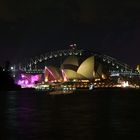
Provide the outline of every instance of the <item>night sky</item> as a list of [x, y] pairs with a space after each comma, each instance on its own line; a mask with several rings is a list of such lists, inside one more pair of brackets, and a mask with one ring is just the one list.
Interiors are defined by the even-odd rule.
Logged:
[[102, 0], [104, 1], [98, 0], [37, 0], [0, 0], [0, 5], [0, 64], [7, 60], [9, 60], [13, 63], [27, 59], [31, 57], [55, 50], [64, 49], [68, 49], [70, 43], [76, 43], [79, 49], [84, 49], [84, 48], [109, 55], [129, 64], [129, 65], [134, 66], [140, 62], [140, 2], [137, 0]]

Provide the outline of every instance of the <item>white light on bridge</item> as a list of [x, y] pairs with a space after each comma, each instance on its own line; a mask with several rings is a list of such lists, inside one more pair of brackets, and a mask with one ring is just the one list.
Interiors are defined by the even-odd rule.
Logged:
[[12, 70], [14, 70], [14, 67], [12, 66], [9, 68]]

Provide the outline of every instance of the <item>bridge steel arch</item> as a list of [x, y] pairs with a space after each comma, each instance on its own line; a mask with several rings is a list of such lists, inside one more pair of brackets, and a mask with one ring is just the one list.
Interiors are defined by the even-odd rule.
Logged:
[[102, 54], [91, 51], [89, 51], [81, 49], [80, 50], [74, 49], [70, 49], [68, 50], [60, 50], [52, 52], [45, 53], [44, 55], [42, 54], [39, 56], [34, 57], [30, 59], [29, 60], [28, 62], [23, 64], [19, 69], [25, 71], [31, 71], [34, 69], [32, 68], [37, 69], [37, 65], [40, 63], [45, 62], [43, 61], [48, 61], [52, 59], [55, 59], [59, 57], [75, 55], [76, 56], [81, 56], [87, 53], [88, 53], [95, 56], [96, 57], [100, 58], [100, 59], [102, 62], [110, 65], [116, 69], [118, 69], [122, 71], [120, 72], [127, 71], [131, 71], [133, 70], [130, 66], [125, 63], [123, 63], [114, 58], [107, 55]]

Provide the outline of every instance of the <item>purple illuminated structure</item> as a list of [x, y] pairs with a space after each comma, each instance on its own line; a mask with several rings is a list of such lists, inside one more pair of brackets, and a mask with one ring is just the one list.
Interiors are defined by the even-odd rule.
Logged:
[[19, 77], [19, 78], [16, 83], [19, 85], [23, 88], [27, 88], [28, 86], [28, 88], [35, 87], [36, 82], [40, 82], [41, 80], [42, 75], [40, 74], [33, 75], [29, 74], [21, 74]]

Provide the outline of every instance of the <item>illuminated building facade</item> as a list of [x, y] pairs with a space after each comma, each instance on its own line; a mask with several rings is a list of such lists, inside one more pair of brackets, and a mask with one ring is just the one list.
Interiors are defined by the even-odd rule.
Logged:
[[139, 65], [137, 65], [136, 69], [140, 74], [140, 63]]
[[21, 73], [18, 77], [16, 81], [16, 84], [20, 85], [22, 88], [30, 87], [34, 87], [36, 83], [41, 82], [42, 82], [42, 74], [27, 74]]

